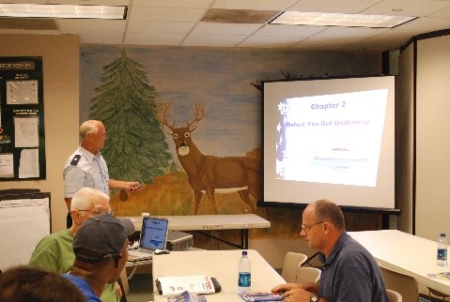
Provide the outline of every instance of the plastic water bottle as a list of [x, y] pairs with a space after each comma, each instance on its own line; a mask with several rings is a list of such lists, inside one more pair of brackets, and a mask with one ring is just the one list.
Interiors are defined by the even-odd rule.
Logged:
[[448, 245], [445, 233], [441, 233], [438, 241], [437, 248], [437, 264], [440, 266], [447, 266], [447, 247]]
[[243, 252], [242, 250], [242, 255], [238, 263], [238, 270], [239, 274], [238, 279], [238, 293], [241, 294], [245, 294], [250, 292], [251, 290], [251, 263], [246, 250], [244, 250]]

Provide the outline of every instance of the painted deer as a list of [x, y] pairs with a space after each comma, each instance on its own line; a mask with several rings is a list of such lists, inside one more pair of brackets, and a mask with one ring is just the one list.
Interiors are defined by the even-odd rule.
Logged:
[[173, 102], [158, 104], [158, 118], [163, 127], [164, 131], [171, 135], [175, 144], [177, 155], [180, 162], [187, 174], [189, 183], [194, 192], [194, 213], [197, 214], [203, 194], [205, 191], [216, 215], [217, 213], [217, 207], [215, 197], [215, 191], [219, 189], [232, 189], [232, 191], [237, 191], [240, 197], [248, 206], [253, 213], [254, 211], [254, 206], [250, 199], [250, 194], [258, 201], [260, 197], [260, 176], [261, 168], [259, 159], [246, 156], [238, 157], [217, 157], [202, 154], [193, 141], [191, 134], [197, 127], [199, 122], [205, 118], [205, 108], [203, 103], [196, 103], [193, 107], [193, 120], [184, 127], [175, 128], [173, 122], [170, 126], [167, 120], [170, 113]]

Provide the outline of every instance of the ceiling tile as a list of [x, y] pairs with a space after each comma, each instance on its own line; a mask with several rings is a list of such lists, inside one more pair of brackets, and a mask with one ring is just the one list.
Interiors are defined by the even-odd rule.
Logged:
[[358, 44], [360, 47], [369, 49], [392, 50], [399, 48], [407, 43], [410, 39], [413, 33], [405, 31], [388, 30], [380, 34], [381, 35], [374, 36], [359, 42]]
[[183, 43], [182, 46], [195, 46], [218, 47], [233, 47], [237, 45], [247, 37], [243, 35], [238, 36], [234, 35], [208, 35], [190, 34]]
[[412, 16], [426, 16], [430, 14], [435, 13], [446, 8], [450, 7], [450, 2], [448, 1], [419, 0], [384, 0], [369, 8], [361, 12], [365, 14], [389, 15]]
[[47, 1], [45, 0], [18, 0], [14, 1], [9, 1], [4, 3], [8, 3], [23, 4], [31, 3], [29, 4], [47, 4]]
[[263, 24], [238, 24], [218, 23], [200, 22], [194, 29], [192, 32], [193, 35], [201, 34], [216, 35], [220, 34], [221, 35], [249, 35], [253, 33], [263, 26]]
[[114, 45], [119, 44], [119, 45], [123, 43], [123, 38], [121, 35], [115, 34], [112, 32], [106, 32], [102, 31], [100, 36], [98, 33], [94, 32], [89, 32], [83, 33], [80, 37], [81, 43], [92, 44], [110, 44]]
[[163, 22], [157, 21], [153, 22], [135, 21], [130, 21], [127, 28], [128, 32], [137, 33], [155, 33], [160, 34], [164, 32], [170, 34], [177, 33], [188, 34], [194, 27], [197, 24], [192, 22], [191, 23], [187, 22]]
[[245, 40], [238, 45], [240, 47], [258, 47], [269, 48], [274, 46], [274, 43], [277, 47], [281, 47], [285, 48], [290, 47], [295, 44], [299, 42], [304, 38], [300, 37], [286, 36], [279, 36], [275, 37], [271, 36], [256, 36], [254, 35]]
[[326, 29], [326, 27], [318, 26], [314, 26], [292, 25], [288, 25], [270, 24], [263, 27], [254, 34], [256, 36], [270, 36], [274, 37], [279, 36], [284, 36], [305, 37], [314, 35]]
[[335, 41], [337, 40], [346, 43], [350, 41], [358, 41], [370, 37], [377, 35], [386, 30], [386, 29], [359, 28], [353, 27], [355, 28], [331, 27], [327, 28], [329, 29], [323, 31], [318, 34], [311, 37], [310, 40], [326, 40]]
[[130, 0], [69, 0], [71, 1], [65, 0], [48, 0], [48, 3], [53, 4], [68, 4], [68, 3], [76, 5], [106, 5], [111, 6], [126, 5], [130, 5]]
[[133, 7], [150, 7], [171, 8], [209, 8], [216, 0], [133, 0]]
[[233, 10], [225, 9], [211, 9], [202, 17], [201, 21], [206, 22], [229, 23], [240, 24], [244, 24], [267, 23], [277, 16], [279, 13], [279, 11], [269, 10], [258, 10], [238, 9], [240, 10], [232, 9]]
[[58, 32], [57, 24], [54, 19], [40, 18], [0, 18], [0, 29], [12, 29], [33, 30], [56, 31]]
[[293, 11], [314, 12], [339, 13], [358, 13], [363, 10], [381, 1], [379, 0], [345, 0], [345, 4], [342, 0], [301, 0], [295, 5], [288, 9]]
[[140, 45], [163, 46], [179, 46], [186, 37], [186, 35], [182, 34], [178, 34], [172, 33], [174, 34], [158, 33], [127, 33], [125, 40], [125, 44], [136, 45]]
[[435, 31], [450, 28], [450, 19], [427, 18], [421, 18], [407, 23], [395, 29], [402, 30], [412, 31], [416, 33], [422, 33]]
[[134, 20], [149, 21], [164, 21], [187, 22], [193, 22], [198, 21], [202, 18], [205, 13], [205, 9], [189, 8], [162, 8], [158, 7], [154, 8], [148, 7], [137, 7], [132, 9], [130, 13], [130, 18], [133, 18]]
[[265, 10], [285, 10], [297, 2], [299, 0], [244, 0], [246, 1], [240, 0], [216, 0], [211, 8], [234, 9], [242, 9]]
[[[27, 34], [32, 35], [36, 35], [37, 30], [33, 30], [13, 29], [0, 29], [0, 34], [10, 34], [25, 35]], [[38, 31], [39, 35], [61, 35], [60, 31], [58, 30], [40, 30]]]
[[[383, 51], [401, 47], [413, 37], [422, 34], [450, 28], [450, 0], [74, 0], [70, 3], [80, 4], [115, 5], [128, 5], [127, 20], [96, 20], [86, 19], [82, 20], [64, 19], [56, 20], [57, 30], [34, 27], [30, 30], [18, 30], [25, 19], [17, 19], [18, 25], [10, 29], [1, 29], [0, 34], [34, 34], [45, 35], [66, 34], [79, 35], [81, 43], [106, 44], [114, 44], [178, 46], [281, 48], [296, 48], [308, 50], [323, 49], [359, 49]], [[274, 14], [286, 10], [294, 10], [316, 12], [351, 13], [361, 12], [370, 14], [420, 16], [416, 20], [391, 29], [369, 29], [346, 27], [295, 26], [279, 25], [269, 25], [265, 22], [239, 24], [235, 21], [214, 23], [200, 21], [210, 9], [241, 10], [258, 14], [268, 10]], [[13, 3], [48, 3], [58, 4], [69, 0], [17, 0]], [[248, 15], [238, 22], [248, 22], [252, 15]]]
[[113, 34], [114, 33], [120, 33], [118, 36], [121, 38], [126, 26], [126, 20], [105, 20], [83, 19], [59, 19], [58, 22], [62, 34], [67, 34], [71, 33], [76, 34], [84, 33], [101, 32], [105, 34], [109, 32]]
[[446, 8], [435, 13], [430, 14], [426, 17], [435, 18], [445, 18], [449, 19], [450, 17], [450, 7], [448, 8]]

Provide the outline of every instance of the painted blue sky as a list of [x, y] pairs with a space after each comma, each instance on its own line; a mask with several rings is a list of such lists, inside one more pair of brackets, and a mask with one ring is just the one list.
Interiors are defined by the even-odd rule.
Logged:
[[[176, 125], [181, 125], [192, 119], [191, 104], [196, 101], [203, 101], [206, 108], [206, 119], [201, 122], [193, 134], [193, 139], [201, 151], [205, 154], [219, 156], [230, 156], [243, 155], [257, 147], [261, 147], [261, 93], [249, 83], [258, 80], [279, 79], [283, 77], [280, 71], [294, 73], [299, 70], [315, 70], [317, 74], [325, 74], [326, 63], [323, 70], [317, 70], [307, 56], [292, 51], [242, 50], [160, 47], [155, 48], [126, 48], [127, 56], [143, 65], [147, 73], [149, 84], [156, 88], [162, 100], [170, 100], [174, 102], [171, 118], [176, 121]], [[89, 103], [94, 95], [94, 89], [100, 85], [104, 66], [120, 58], [122, 47], [92, 46], [83, 46], [81, 50], [80, 87], [80, 121], [84, 120], [88, 117]], [[328, 59], [324, 53], [323, 62]], [[174, 146], [169, 139], [169, 146]], [[320, 55], [314, 54], [320, 59]]]

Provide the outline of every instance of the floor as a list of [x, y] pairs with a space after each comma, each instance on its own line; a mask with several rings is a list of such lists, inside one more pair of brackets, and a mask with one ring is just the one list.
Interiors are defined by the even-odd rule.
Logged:
[[153, 297], [152, 274], [134, 274], [129, 282], [129, 286], [130, 290], [127, 296], [127, 302], [145, 302], [152, 301]]

